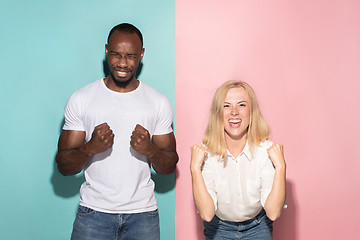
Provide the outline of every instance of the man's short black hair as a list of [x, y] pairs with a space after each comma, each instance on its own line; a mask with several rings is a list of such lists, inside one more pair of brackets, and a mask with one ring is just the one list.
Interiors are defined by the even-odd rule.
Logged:
[[131, 24], [127, 23], [123, 23], [118, 25], [117, 25], [111, 29], [111, 30], [108, 36], [107, 43], [109, 43], [110, 36], [116, 31], [118, 31], [128, 33], [133, 33], [137, 34], [141, 41], [142, 47], [143, 45], [143, 38], [141, 33], [140, 30]]

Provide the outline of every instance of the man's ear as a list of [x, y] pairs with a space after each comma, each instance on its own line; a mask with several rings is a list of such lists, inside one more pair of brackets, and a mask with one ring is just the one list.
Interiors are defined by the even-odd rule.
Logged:
[[107, 57], [108, 51], [108, 44], [105, 44], [105, 54]]
[[140, 59], [141, 61], [144, 55], [145, 49], [145, 48], [142, 48], [141, 54], [140, 57], [141, 57]]

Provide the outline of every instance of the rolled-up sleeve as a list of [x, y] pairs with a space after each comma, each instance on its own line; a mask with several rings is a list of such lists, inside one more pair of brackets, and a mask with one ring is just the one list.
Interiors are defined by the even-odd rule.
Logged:
[[261, 203], [264, 208], [265, 205], [265, 201], [266, 203], [267, 198], [270, 193], [272, 189], [273, 179], [274, 181], [275, 170], [269, 157], [261, 171], [261, 177], [260, 175], [261, 181], [261, 187], [260, 192], [261, 190]]
[[214, 203], [215, 208], [215, 212], [217, 209], [217, 200], [216, 181], [216, 175], [213, 167], [211, 163], [210, 162], [205, 160], [204, 165], [202, 171], [202, 175], [208, 192], [212, 198]]

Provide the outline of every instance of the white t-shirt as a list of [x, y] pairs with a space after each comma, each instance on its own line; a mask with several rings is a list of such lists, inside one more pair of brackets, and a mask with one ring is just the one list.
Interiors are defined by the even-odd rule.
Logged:
[[97, 125], [107, 122], [115, 135], [113, 147], [104, 152], [94, 155], [84, 169], [85, 181], [82, 185], [80, 191], [80, 205], [88, 207], [98, 211], [109, 213], [134, 213], [150, 211], [157, 209], [156, 199], [154, 193], [154, 183], [151, 179], [150, 161], [144, 156], [132, 149], [130, 145], [130, 137], [137, 123], [149, 131], [150, 135], [164, 135], [172, 132], [172, 111], [170, 103], [167, 98], [151, 87], [140, 81], [139, 86], [133, 91], [125, 93], [116, 92], [107, 88], [102, 78], [82, 88], [73, 94], [68, 101], [65, 110], [65, 121], [64, 130], [86, 131], [86, 141], [90, 140], [94, 129]]
[[267, 140], [262, 143], [255, 150], [254, 156], [251, 155], [248, 143], [236, 159], [229, 153], [223, 160], [220, 156], [209, 153], [205, 160], [202, 172], [206, 187], [214, 202], [215, 208], [215, 213], [220, 219], [229, 221], [238, 222], [245, 221], [255, 217], [261, 211], [272, 188], [275, 171], [266, 149], [272, 145], [271, 141]]

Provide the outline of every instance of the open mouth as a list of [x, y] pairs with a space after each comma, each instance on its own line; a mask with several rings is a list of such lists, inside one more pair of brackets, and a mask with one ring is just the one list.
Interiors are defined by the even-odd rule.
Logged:
[[120, 69], [122, 68], [115, 68], [113, 72], [113, 74], [121, 78], [127, 77], [127, 76], [131, 74], [131, 69], [126, 68]]
[[229, 119], [228, 121], [231, 127], [239, 127], [242, 121], [241, 119]]
[[125, 72], [117, 71], [116, 72], [119, 77], [126, 77], [126, 76], [128, 73], [129, 72]]

